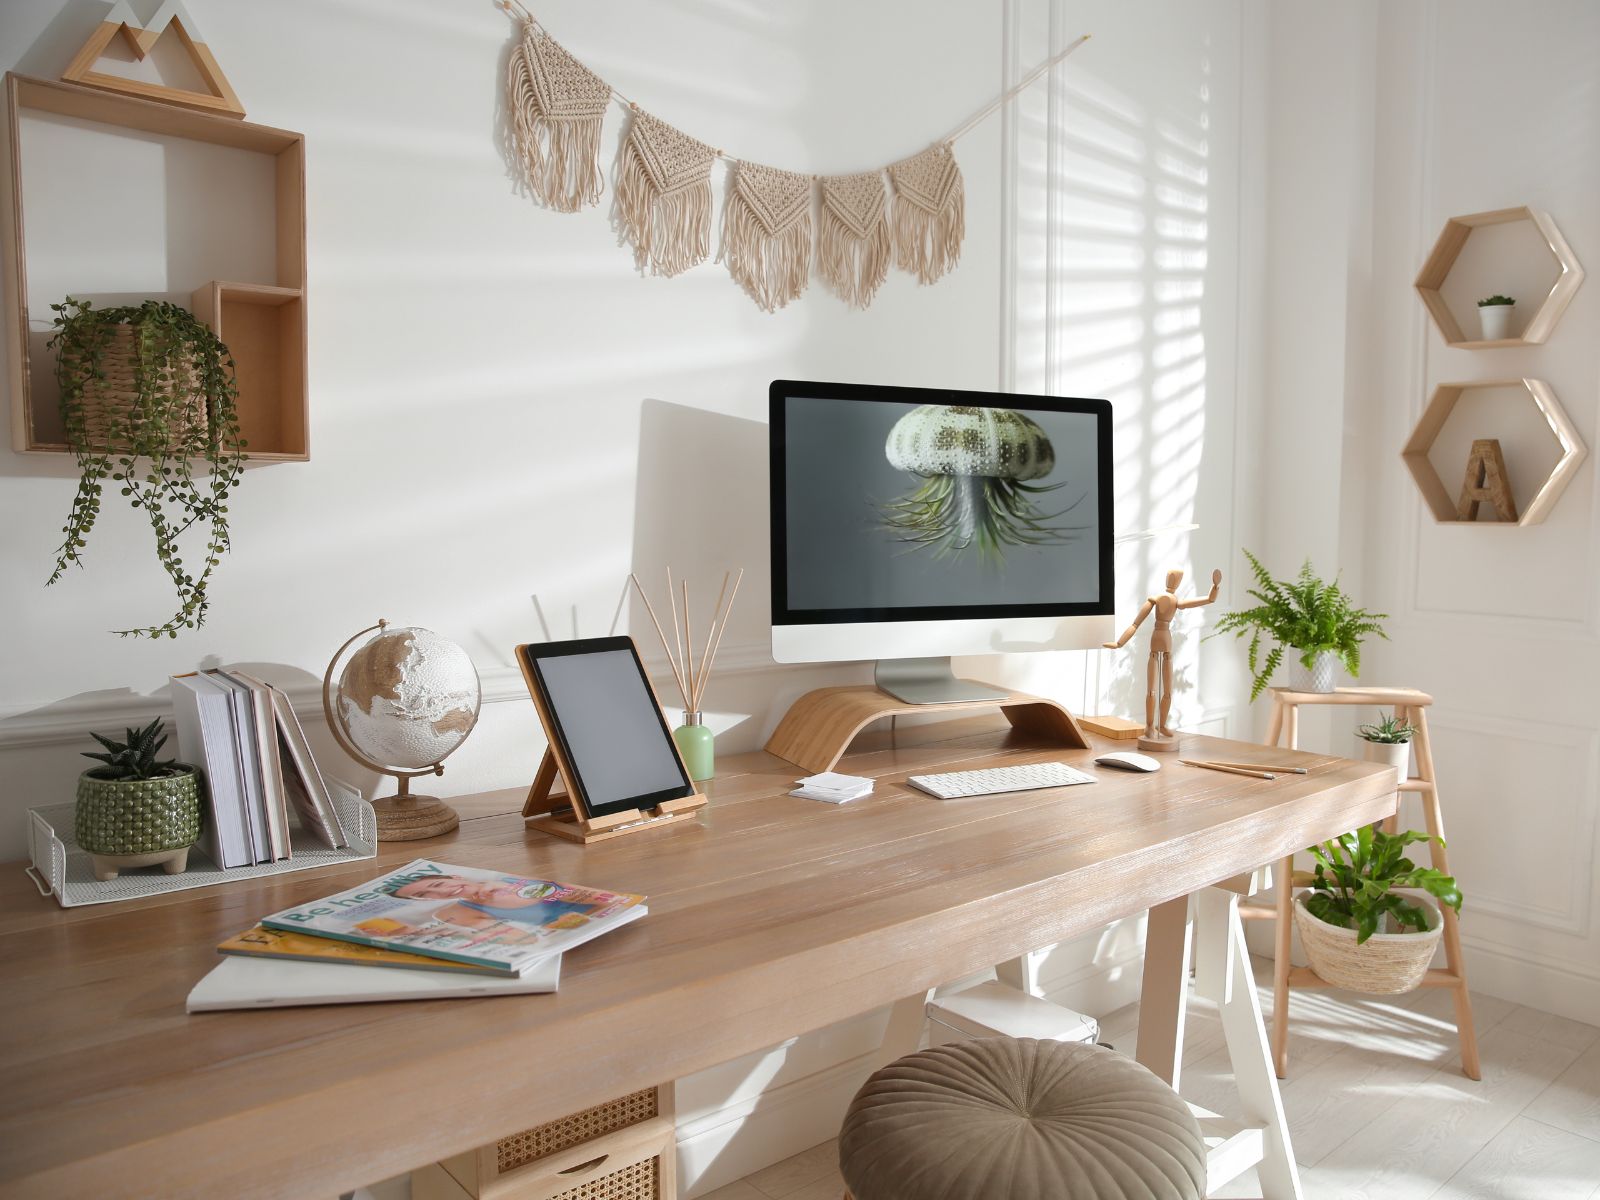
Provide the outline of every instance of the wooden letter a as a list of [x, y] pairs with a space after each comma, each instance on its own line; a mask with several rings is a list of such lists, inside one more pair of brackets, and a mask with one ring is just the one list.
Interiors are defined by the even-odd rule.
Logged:
[[1481, 501], [1487, 501], [1493, 505], [1497, 520], [1516, 523], [1518, 516], [1499, 442], [1496, 438], [1473, 441], [1469, 454], [1462, 488], [1457, 503], [1457, 518], [1464, 521], [1476, 521]]

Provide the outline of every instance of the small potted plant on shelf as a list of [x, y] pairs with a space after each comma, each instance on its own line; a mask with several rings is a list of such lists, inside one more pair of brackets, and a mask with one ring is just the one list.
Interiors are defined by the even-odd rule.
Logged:
[[[1248, 663], [1252, 676], [1251, 700], [1256, 699], [1267, 686], [1288, 649], [1295, 651], [1290, 661], [1289, 688], [1296, 691], [1333, 692], [1336, 664], [1342, 664], [1352, 678], [1359, 676], [1361, 643], [1368, 634], [1387, 638], [1378, 622], [1388, 614], [1371, 612], [1353, 605], [1336, 580], [1322, 581], [1306, 560], [1294, 582], [1277, 581], [1249, 551], [1245, 551], [1257, 585], [1247, 592], [1259, 602], [1255, 607], [1223, 614], [1210, 637], [1230, 632], [1240, 639], [1249, 634]], [[1263, 653], [1263, 638], [1277, 641]]]
[[1368, 761], [1382, 763], [1397, 767], [1403, 780], [1408, 775], [1410, 743], [1415, 732], [1414, 726], [1392, 714], [1382, 716], [1377, 724], [1366, 724], [1358, 727], [1357, 734], [1363, 744], [1364, 758]]
[[198, 772], [193, 766], [155, 757], [167, 740], [159, 717], [142, 729], [128, 728], [123, 742], [92, 733], [105, 752], [87, 752], [83, 755], [104, 764], [84, 771], [78, 780], [74, 827], [76, 842], [92, 856], [95, 879], [103, 881], [115, 878], [119, 871], [160, 864], [168, 875], [186, 870], [188, 850], [199, 837], [201, 826], [201, 798]]
[[1402, 853], [1409, 844], [1440, 840], [1414, 830], [1390, 835], [1372, 827], [1366, 827], [1309, 849], [1317, 863], [1310, 890], [1295, 898], [1294, 918], [1313, 972], [1331, 985], [1371, 994], [1395, 994], [1412, 990], [1422, 982], [1442, 934], [1442, 919], [1439, 909], [1424, 897], [1403, 895], [1398, 889], [1422, 890], [1459, 913], [1463, 899], [1454, 878], [1430, 867], [1419, 867]]
[[1482, 340], [1491, 341], [1506, 339], [1510, 336], [1509, 325], [1511, 314], [1516, 302], [1513, 298], [1498, 293], [1477, 301], [1482, 333]]
[[[181, 628], [199, 628], [208, 609], [207, 585], [222, 556], [230, 547], [227, 499], [240, 480], [245, 457], [236, 407], [235, 367], [226, 345], [189, 311], [171, 303], [151, 300], [135, 306], [95, 309], [90, 302], [71, 298], [53, 306], [55, 333], [51, 339], [66, 439], [76, 458], [80, 479], [49, 585], [59, 580], [70, 565], [80, 565], [86, 540], [98, 518], [107, 481], [148, 518], [154, 534], [158, 561], [173, 582], [179, 602], [178, 612], [163, 624], [118, 631], [124, 636], [176, 637]], [[201, 565], [191, 573], [181, 554], [178, 537], [195, 525], [207, 528]], [[198, 479], [194, 469], [201, 463], [208, 469]]]

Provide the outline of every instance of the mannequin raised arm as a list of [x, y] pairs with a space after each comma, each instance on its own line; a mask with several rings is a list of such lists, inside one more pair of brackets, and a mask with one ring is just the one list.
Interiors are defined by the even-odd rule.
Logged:
[[1120, 648], [1127, 643], [1153, 609], [1155, 602], [1153, 598], [1148, 598], [1142, 605], [1133, 621], [1116, 642], [1104, 642], [1102, 647], [1114, 649]]
[[1177, 605], [1181, 609], [1191, 609], [1205, 606], [1215, 602], [1218, 598], [1222, 573], [1218, 569], [1213, 571], [1212, 580], [1212, 585], [1209, 595], [1203, 598], [1198, 597], [1182, 602]]

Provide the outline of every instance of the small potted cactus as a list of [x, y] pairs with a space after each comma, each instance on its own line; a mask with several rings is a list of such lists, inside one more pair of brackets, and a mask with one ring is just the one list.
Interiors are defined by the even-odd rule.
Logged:
[[1509, 326], [1512, 313], [1516, 302], [1513, 298], [1498, 293], [1477, 301], [1482, 333], [1482, 340], [1489, 341], [1502, 340], [1511, 336]]
[[1381, 717], [1378, 723], [1358, 726], [1357, 733], [1363, 744], [1365, 761], [1384, 763], [1398, 768], [1402, 780], [1408, 776], [1410, 744], [1415, 731], [1409, 723], [1391, 714]]
[[74, 826], [77, 844], [92, 856], [95, 879], [103, 882], [115, 878], [120, 871], [161, 864], [168, 875], [185, 871], [188, 851], [201, 832], [201, 796], [198, 772], [193, 766], [155, 757], [167, 740], [159, 717], [142, 729], [129, 728], [123, 741], [92, 734], [105, 750], [83, 755], [104, 764], [84, 771], [78, 780]]

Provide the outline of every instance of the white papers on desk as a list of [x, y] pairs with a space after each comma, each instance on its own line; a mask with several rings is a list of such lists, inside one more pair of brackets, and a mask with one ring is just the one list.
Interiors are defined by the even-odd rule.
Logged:
[[788, 794], [798, 797], [836, 804], [843, 804], [870, 794], [873, 788], [873, 780], [868, 777], [860, 777], [833, 772], [826, 772], [798, 780], [798, 787]]
[[555, 954], [531, 967], [519, 976], [501, 978], [420, 970], [383, 969], [345, 964], [227, 956], [189, 993], [186, 1006], [189, 1013], [242, 1008], [261, 1008], [556, 992], [559, 980], [562, 955]]

